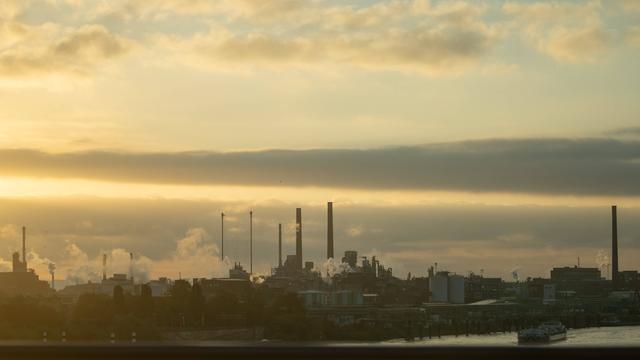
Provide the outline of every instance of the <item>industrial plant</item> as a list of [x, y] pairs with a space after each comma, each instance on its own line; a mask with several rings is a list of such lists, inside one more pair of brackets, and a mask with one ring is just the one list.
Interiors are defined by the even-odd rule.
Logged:
[[[328, 202], [326, 221], [326, 261], [334, 268], [322, 270], [304, 257], [303, 218], [302, 208], [295, 208], [295, 254], [284, 254], [282, 244], [282, 223], [278, 223], [277, 262], [268, 274], [254, 274], [253, 269], [253, 211], [249, 215], [249, 269], [236, 261], [225, 278], [160, 279], [142, 282], [134, 278], [134, 253], [130, 254], [130, 273], [107, 274], [109, 257], [102, 255], [102, 281], [69, 285], [58, 291], [54, 291], [55, 265], [50, 263], [51, 282], [43, 281], [26, 263], [26, 228], [22, 227], [22, 252], [13, 253], [13, 271], [0, 273], [0, 297], [29, 296], [71, 307], [90, 301], [112, 301], [115, 316], [120, 313], [141, 314], [145, 325], [158, 331], [149, 333], [149, 338], [182, 339], [345, 339], [376, 340], [398, 338], [414, 339], [454, 334], [485, 333], [515, 331], [545, 320], [558, 319], [568, 328], [610, 325], [640, 325], [639, 277], [637, 271], [619, 271], [617, 207], [611, 207], [611, 279], [604, 278], [601, 269], [576, 265], [552, 268], [548, 278], [519, 279], [515, 273], [513, 281], [473, 273], [461, 274], [445, 269], [438, 269], [438, 263], [424, 265], [425, 275], [398, 276], [375, 256], [359, 256], [357, 250], [347, 249], [339, 259], [335, 252], [333, 202]], [[221, 213], [220, 249], [224, 260], [225, 213]], [[306, 324], [304, 331], [293, 324]], [[74, 320], [78, 311], [69, 316]]]

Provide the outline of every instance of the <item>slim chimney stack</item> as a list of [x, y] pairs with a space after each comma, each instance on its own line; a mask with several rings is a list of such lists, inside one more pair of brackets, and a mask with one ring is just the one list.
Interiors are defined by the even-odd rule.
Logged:
[[333, 230], [333, 203], [328, 201], [327, 216], [327, 259], [334, 258], [334, 251]]
[[611, 206], [612, 218], [612, 248], [611, 252], [612, 262], [612, 281], [613, 289], [616, 290], [618, 285], [618, 250], [617, 227], [617, 206]]
[[278, 260], [279, 268], [283, 267], [282, 266], [282, 225], [280, 222], [278, 225]]
[[301, 212], [301, 208], [296, 208], [296, 256], [297, 266], [300, 271], [303, 267], [302, 250], [302, 233]]
[[224, 212], [221, 212], [221, 260], [224, 261], [224, 216], [225, 216]]
[[133, 272], [134, 268], [134, 256], [132, 252], [130, 252], [130, 278], [133, 284], [134, 280]]
[[23, 260], [22, 260], [25, 270], [26, 271], [27, 271], [26, 252], [26, 228], [24, 225], [22, 228], [22, 252]]
[[48, 269], [51, 276], [51, 287], [54, 291], [55, 289], [55, 271], [56, 267], [54, 263], [49, 263], [48, 265]]
[[106, 272], [107, 257], [106, 253], [104, 254], [103, 255], [103, 280], [105, 280], [107, 279]]

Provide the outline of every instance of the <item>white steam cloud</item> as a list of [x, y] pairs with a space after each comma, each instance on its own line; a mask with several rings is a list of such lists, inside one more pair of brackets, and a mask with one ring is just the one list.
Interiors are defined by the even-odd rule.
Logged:
[[608, 271], [610, 263], [610, 259], [609, 256], [606, 251], [601, 249], [597, 252], [596, 256], [595, 261], [601, 271], [605, 273], [608, 278], [609, 276]]
[[[231, 264], [228, 258], [220, 259], [220, 252], [217, 245], [210, 241], [205, 230], [201, 228], [194, 228], [187, 231], [184, 237], [176, 241], [175, 250], [165, 259], [153, 260], [146, 256], [134, 252], [132, 263], [130, 250], [122, 248], [105, 249], [91, 256], [76, 244], [71, 242], [67, 241], [64, 250], [64, 258], [54, 261], [35, 252], [31, 251], [27, 253], [28, 265], [41, 277], [51, 273], [54, 266], [68, 283], [76, 284], [101, 281], [103, 272], [102, 255], [107, 254], [106, 274], [109, 278], [115, 273], [132, 274], [136, 282], [147, 282], [153, 277], [165, 276], [176, 277], [181, 276], [186, 279], [204, 277], [226, 277]], [[13, 227], [5, 226], [0, 229], [2, 236], [16, 236], [17, 230]], [[11, 261], [0, 258], [0, 271], [11, 271]]]
[[176, 249], [170, 257], [166, 259], [155, 261], [153, 265], [153, 273], [170, 274], [175, 277], [180, 273], [183, 278], [216, 277], [227, 277], [230, 266], [230, 261], [226, 257], [223, 261], [220, 257], [220, 252], [217, 245], [207, 241], [208, 235], [204, 229], [200, 228], [194, 228], [188, 230], [183, 238], [177, 241], [176, 245]]
[[348, 272], [353, 272], [354, 270], [346, 263], [342, 263], [339, 259], [329, 258], [322, 264], [320, 270], [322, 278], [328, 283], [331, 283], [332, 278], [337, 274]]
[[106, 251], [102, 251], [91, 259], [87, 254], [75, 244], [68, 242], [65, 248], [66, 256], [64, 260], [60, 262], [60, 267], [66, 270], [66, 279], [72, 283], [84, 283], [88, 281], [96, 282], [101, 280], [103, 271], [102, 262], [103, 254], [107, 254], [107, 264], [106, 268], [107, 276], [111, 276], [114, 273], [123, 273], [129, 275], [131, 269], [133, 272], [133, 276], [136, 282], [145, 282], [149, 280], [153, 261], [146, 256], [134, 254], [133, 264], [131, 264], [130, 256], [130, 252], [121, 248], [117, 248]]

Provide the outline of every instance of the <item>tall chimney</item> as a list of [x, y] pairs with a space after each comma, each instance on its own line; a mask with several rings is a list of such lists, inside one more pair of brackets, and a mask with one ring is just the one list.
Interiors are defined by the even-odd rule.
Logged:
[[130, 252], [130, 278], [133, 284], [134, 279], [133, 275], [134, 265], [134, 256], [132, 252]]
[[334, 252], [333, 231], [333, 203], [328, 201], [327, 226], [327, 259], [334, 258]]
[[303, 268], [302, 247], [302, 231], [301, 208], [296, 208], [296, 259], [299, 270]]
[[252, 248], [253, 240], [253, 233], [252, 229], [253, 219], [253, 213], [254, 212], [250, 211], [250, 274], [253, 274], [252, 268], [253, 258], [253, 252]]
[[54, 263], [49, 263], [48, 265], [48, 269], [51, 276], [51, 287], [54, 291], [55, 289], [55, 271], [56, 267]]
[[27, 270], [26, 253], [26, 228], [24, 225], [22, 228], [22, 252], [23, 260], [22, 260], [25, 271]]
[[106, 271], [107, 257], [106, 253], [104, 254], [103, 255], [103, 280], [106, 280], [107, 278]]
[[618, 250], [617, 227], [617, 206], [611, 206], [612, 218], [612, 248], [611, 252], [612, 262], [612, 284], [614, 290], [618, 287]]
[[279, 268], [283, 267], [282, 266], [282, 225], [280, 222], [278, 225], [278, 260]]
[[224, 217], [225, 215], [223, 211], [221, 214], [221, 260], [224, 261]]

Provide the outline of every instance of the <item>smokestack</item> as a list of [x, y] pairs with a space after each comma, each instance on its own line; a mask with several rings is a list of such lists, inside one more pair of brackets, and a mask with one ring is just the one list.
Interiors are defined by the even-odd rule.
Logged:
[[617, 206], [611, 206], [612, 218], [612, 248], [611, 252], [612, 262], [612, 284], [614, 291], [617, 287], [618, 281], [618, 250], [617, 227]]
[[221, 260], [224, 260], [224, 217], [225, 215], [222, 211], [221, 216]]
[[106, 272], [107, 256], [106, 254], [103, 254], [103, 280], [106, 280], [107, 278]]
[[282, 225], [280, 222], [278, 225], [278, 260], [279, 268], [283, 267], [282, 266]]
[[56, 267], [54, 263], [49, 263], [48, 265], [48, 269], [50, 273], [51, 277], [51, 287], [54, 291], [55, 289], [55, 271]]
[[24, 225], [22, 228], [22, 255], [23, 259], [22, 261], [26, 272], [27, 267], [26, 256], [26, 228]]
[[130, 277], [132, 284], [134, 281], [133, 273], [134, 267], [134, 256], [132, 252], [130, 252]]
[[301, 208], [296, 208], [296, 259], [298, 263], [298, 269], [303, 269], [302, 248], [302, 231], [301, 212]]
[[333, 231], [333, 203], [328, 201], [327, 216], [327, 259], [334, 258], [334, 252]]
[[250, 274], [253, 274], [252, 267], [252, 255], [253, 253], [252, 248], [253, 238], [252, 233], [253, 235], [252, 227], [253, 217], [253, 213], [254, 212], [250, 211]]

